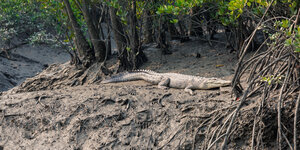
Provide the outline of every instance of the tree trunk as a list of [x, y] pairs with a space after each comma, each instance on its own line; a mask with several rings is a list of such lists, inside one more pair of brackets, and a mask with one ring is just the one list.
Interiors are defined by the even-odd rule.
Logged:
[[129, 41], [130, 39], [130, 45], [131, 51], [130, 53], [132, 61], [132, 65], [133, 69], [136, 69], [136, 55], [134, 54], [137, 54], [139, 42], [138, 40], [138, 36], [136, 27], [137, 23], [136, 16], [135, 17], [136, 9], [135, 0], [132, 0], [132, 5], [131, 12], [129, 16], [130, 32], [129, 31], [130, 35]]
[[82, 8], [83, 14], [87, 24], [88, 30], [91, 40], [92, 43], [94, 47], [94, 52], [96, 60], [97, 61], [103, 61], [105, 58], [105, 53], [106, 49], [105, 46], [105, 42], [101, 40], [100, 39], [99, 32], [96, 28], [93, 21], [89, 11], [89, 4], [88, 0], [82, 0]]
[[123, 27], [120, 20], [119, 19], [116, 14], [116, 9], [112, 7], [109, 8], [111, 21], [112, 29], [114, 34], [114, 38], [116, 43], [116, 46], [118, 50], [119, 55], [121, 55], [123, 51], [126, 47], [126, 38], [124, 32]]
[[180, 35], [175, 25], [175, 24], [169, 22], [171, 21], [167, 20], [166, 22], [168, 27], [168, 32], [170, 33], [171, 37], [179, 37]]
[[200, 8], [198, 7], [193, 7], [191, 10], [191, 16], [192, 16], [190, 20], [189, 29], [189, 36], [199, 36], [203, 35], [203, 30], [201, 26], [201, 21], [200, 23], [201, 19], [200, 14], [198, 14], [200, 10]]
[[144, 31], [145, 39], [144, 37], [145, 41], [144, 39], [145, 44], [147, 44], [153, 42], [153, 38], [152, 27], [152, 20], [151, 15], [149, 10], [146, 10], [144, 14]]
[[107, 30], [108, 36], [107, 34], [106, 49], [106, 54], [107, 56], [105, 57], [110, 58], [111, 54], [112, 54], [111, 43], [111, 32], [110, 34], [111, 30], [111, 22], [108, 16], [106, 19], [107, 26]]
[[171, 51], [169, 51], [170, 42], [171, 38], [171, 35], [168, 31], [168, 27], [164, 20], [163, 21], [163, 17], [164, 16], [160, 15], [158, 27], [157, 32], [157, 41], [156, 41], [158, 45], [158, 46], [161, 50], [161, 54], [165, 55], [167, 54], [171, 54]]
[[147, 60], [146, 56], [144, 54], [141, 49], [140, 45], [139, 38], [137, 30], [137, 25], [136, 8], [136, 0], [132, 0], [132, 8], [130, 18], [130, 46], [131, 50], [130, 52], [132, 65], [132, 69], [136, 69]]
[[123, 26], [120, 20], [116, 14], [116, 9], [112, 7], [109, 7], [111, 22], [112, 30], [114, 35], [114, 39], [116, 43], [116, 45], [118, 52], [118, 58], [120, 62], [119, 71], [121, 70], [125, 70], [129, 69], [131, 65], [130, 63], [130, 59], [128, 59], [128, 51], [126, 50], [127, 42], [124, 32]]
[[79, 54], [80, 61], [84, 64], [82, 65], [88, 68], [94, 59], [93, 51], [92, 50], [85, 38], [81, 30], [80, 26], [76, 20], [76, 18], [69, 3], [69, 0], [63, 0], [63, 2], [64, 2], [68, 17], [69, 17], [71, 26], [75, 36], [74, 38], [74, 42], [76, 46], [76, 49]]
[[135, 5], [136, 1], [134, 0], [132, 0], [132, 8], [130, 16], [130, 23], [129, 21], [130, 25], [130, 45], [132, 49], [136, 49], [139, 45], [139, 40], [137, 30], [136, 28], [137, 24], [137, 19], [135, 13], [136, 15], [136, 3]]
[[186, 29], [183, 21], [181, 21], [181, 18], [178, 22], [179, 30], [181, 36], [186, 36], [187, 34], [186, 33]]

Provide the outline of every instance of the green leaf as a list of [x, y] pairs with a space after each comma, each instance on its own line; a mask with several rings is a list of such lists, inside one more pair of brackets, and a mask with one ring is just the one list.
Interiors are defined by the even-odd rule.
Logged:
[[169, 21], [171, 22], [169, 23], [173, 23], [174, 24], [178, 22], [178, 19], [173, 19]]
[[283, 20], [281, 26], [281, 27], [286, 28], [288, 28], [289, 24], [289, 21], [287, 20]]
[[131, 52], [131, 48], [130, 47], [126, 47], [126, 50], [129, 52]]
[[240, 14], [243, 13], [243, 10], [240, 8], [238, 11]]
[[291, 46], [292, 44], [292, 39], [288, 39], [286, 40], [284, 45], [287, 46]]
[[160, 6], [156, 12], [156, 14], [160, 15], [160, 14], [164, 13], [164, 10], [163, 6]]

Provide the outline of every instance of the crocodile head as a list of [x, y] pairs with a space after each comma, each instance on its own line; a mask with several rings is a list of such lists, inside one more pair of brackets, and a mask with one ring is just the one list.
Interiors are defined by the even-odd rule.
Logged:
[[211, 89], [220, 87], [227, 86], [231, 85], [231, 81], [219, 79], [217, 78], [205, 78], [204, 80], [200, 81], [201, 82], [197, 85], [200, 86], [197, 88], [202, 89]]

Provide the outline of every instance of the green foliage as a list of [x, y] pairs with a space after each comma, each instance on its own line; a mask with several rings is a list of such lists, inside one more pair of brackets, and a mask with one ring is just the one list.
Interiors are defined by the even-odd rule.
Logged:
[[[38, 32], [44, 32], [45, 29], [51, 30], [51, 28], [60, 26], [57, 23], [56, 14], [54, 10], [58, 10], [55, 8], [61, 5], [58, 1], [48, 1], [44, 3], [40, 0], [33, 1], [27, 0], [0, 0], [0, 23], [2, 24], [0, 27], [0, 37], [4, 42], [9, 41], [13, 38], [19, 36], [17, 37], [23, 36], [27, 40], [32, 35]], [[44, 33], [39, 35], [45, 35]]]
[[299, 53], [300, 51], [300, 26], [297, 26], [294, 31], [294, 32], [293, 34], [290, 30], [292, 29], [286, 31], [285, 34], [288, 38], [285, 40], [285, 44], [283, 44], [287, 47], [291, 47], [295, 50], [293, 51]]
[[218, 5], [217, 17], [220, 18], [222, 24], [226, 26], [231, 25], [237, 25], [237, 19], [241, 17], [241, 16], [245, 11], [246, 10], [251, 11], [254, 15], [261, 16], [262, 16], [263, 13], [266, 7], [269, 5], [270, 1], [264, 0], [230, 0], [229, 2], [225, 1], [221, 1]]
[[270, 85], [275, 83], [276, 84], [282, 83], [283, 77], [284, 76], [276, 76], [276, 77], [273, 75], [269, 76], [261, 77], [261, 81], [264, 82], [268, 83], [268, 85]]
[[137, 2], [137, 6], [136, 10], [137, 8], [136, 13], [137, 17], [139, 20], [142, 16], [146, 8], [146, 1], [137, 1], [136, 4]]
[[157, 9], [156, 14], [172, 14], [176, 16], [180, 14], [185, 14], [189, 13], [189, 10], [193, 7], [201, 5], [204, 1], [202, 0], [176, 0], [175, 2], [171, 1], [170, 1], [167, 3], [162, 5]]
[[48, 33], [44, 30], [42, 31], [33, 33], [29, 38], [30, 44], [47, 44], [52, 46], [53, 47], [58, 47], [62, 46], [59, 44], [65, 44], [66, 46], [66, 43], [60, 43], [56, 37], [52, 34]]
[[178, 19], [176, 19], [176, 16], [188, 14], [191, 8], [202, 4], [205, 1], [201, 0], [178, 0], [174, 1], [168, 1], [164, 4], [160, 5], [157, 9], [156, 14], [161, 15], [169, 15], [169, 21], [172, 23], [177, 23], [178, 21]]
[[172, 23], [177, 23], [178, 21], [178, 19], [173, 19], [169, 21]]
[[[231, 1], [223, 0], [178, 0], [174, 1], [169, 1], [169, 3], [164, 4], [157, 8], [156, 14], [171, 14], [176, 16], [182, 14], [188, 14], [193, 7], [197, 6], [201, 7], [205, 4], [212, 4], [212, 6], [216, 9], [215, 13], [211, 14], [214, 18], [219, 19], [222, 24], [226, 26], [231, 25], [236, 25], [237, 23], [237, 19], [241, 17], [245, 12], [250, 11], [255, 15], [259, 17], [260, 16], [262, 16], [266, 8], [270, 5], [271, 1], [272, 0], [229, 0]], [[272, 4], [275, 5], [278, 3], [288, 4], [293, 15], [294, 14], [295, 14], [297, 10], [297, 4], [298, 2], [290, 0], [274, 0], [276, 1]]]
[[128, 10], [127, 10], [121, 6], [119, 0], [105, 0], [106, 4], [111, 7], [115, 8], [117, 10], [116, 15], [118, 15], [120, 18], [122, 23], [127, 25], [127, 22], [126, 17], [128, 14]]
[[[237, 20], [241, 20], [238, 18], [246, 19], [252, 17], [262, 17], [267, 7], [271, 6], [271, 0], [216, 0], [178, 0], [174, 1], [168, 1], [157, 8], [156, 14], [161, 15], [165, 14], [170, 16], [169, 19], [171, 23], [177, 23], [179, 19], [174, 19], [178, 16], [190, 13], [192, 8], [196, 6], [200, 7], [204, 6], [208, 6], [213, 7], [214, 11], [210, 12], [210, 16], [216, 20], [220, 22], [225, 26], [238, 26], [240, 22]], [[299, 26], [294, 28], [289, 20], [282, 20], [278, 19], [279, 21], [275, 22], [274, 27], [278, 31], [270, 35], [270, 39], [274, 41], [282, 35], [286, 37], [285, 44], [286, 47], [293, 48], [295, 52], [300, 52], [300, 30]], [[283, 10], [286, 14], [291, 15], [285, 17], [289, 18], [292, 15], [296, 15], [297, 11], [300, 1], [288, 0], [275, 0], [272, 4], [272, 9], [277, 10]], [[289, 10], [286, 10], [286, 6], [288, 6]], [[277, 42], [272, 44], [278, 44]], [[287, 14], [286, 12], [291, 12]]]
[[[270, 34], [270, 39], [274, 41], [280, 37], [281, 35], [285, 36], [284, 46], [290, 48], [294, 49], [294, 52], [300, 52], [300, 26], [298, 25], [297, 24], [295, 28], [293, 24], [292, 26], [291, 23], [289, 20], [285, 19], [284, 20], [278, 21], [277, 20], [274, 24], [274, 28], [278, 30], [278, 32], [273, 33], [275, 34]], [[272, 43], [275, 44], [277, 43]]]

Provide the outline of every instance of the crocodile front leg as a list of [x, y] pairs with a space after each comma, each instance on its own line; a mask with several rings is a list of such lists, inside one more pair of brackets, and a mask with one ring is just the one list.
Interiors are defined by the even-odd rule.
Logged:
[[168, 89], [169, 84], [170, 82], [170, 78], [163, 78], [158, 84], [158, 88], [163, 89]]

